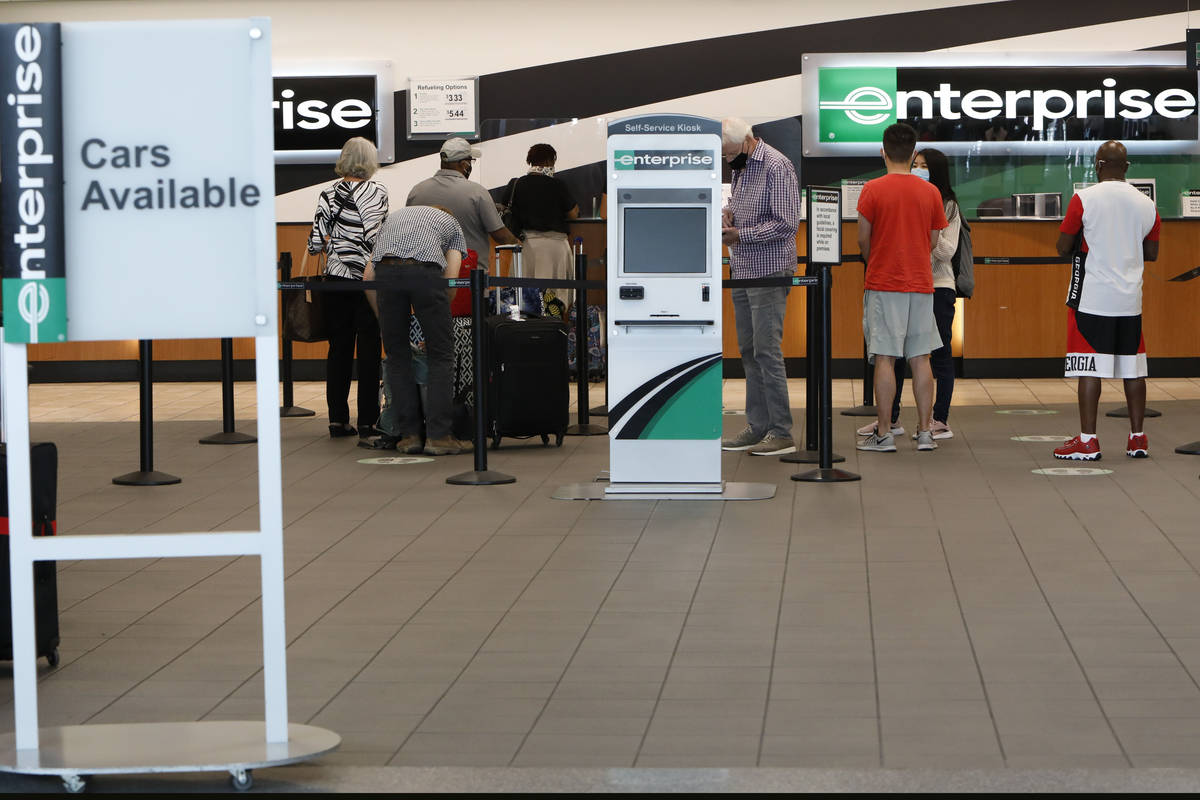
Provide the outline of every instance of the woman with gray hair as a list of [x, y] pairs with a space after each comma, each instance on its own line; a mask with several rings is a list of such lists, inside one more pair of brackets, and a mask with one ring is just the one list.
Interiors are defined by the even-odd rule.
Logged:
[[[335, 165], [335, 172], [341, 179], [321, 192], [308, 244], [309, 254], [327, 253], [325, 274], [331, 280], [361, 281], [378, 233], [388, 214], [388, 195], [385, 187], [370, 179], [379, 168], [376, 147], [362, 136], [347, 141]], [[358, 435], [363, 438], [374, 435], [379, 412], [381, 342], [378, 322], [363, 292], [331, 291], [324, 296], [324, 308], [329, 335], [326, 369], [326, 390], [330, 438]], [[358, 429], [350, 425], [348, 400], [356, 350], [358, 359]]]

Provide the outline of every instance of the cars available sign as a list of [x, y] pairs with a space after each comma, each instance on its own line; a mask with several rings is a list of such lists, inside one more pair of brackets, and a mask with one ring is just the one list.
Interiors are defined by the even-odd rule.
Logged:
[[811, 55], [804, 58], [805, 155], [865, 155], [877, 153], [884, 128], [897, 121], [916, 127], [920, 140], [952, 153], [1059, 153], [1116, 138], [1140, 152], [1193, 152], [1197, 145], [1197, 75], [1184, 66], [1180, 54], [1139, 52], [1114, 54], [942, 53]]

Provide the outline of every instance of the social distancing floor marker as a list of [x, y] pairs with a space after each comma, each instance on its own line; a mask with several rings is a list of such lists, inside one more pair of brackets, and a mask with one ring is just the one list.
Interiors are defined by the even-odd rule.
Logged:
[[382, 457], [359, 459], [357, 463], [371, 465], [407, 465], [434, 462], [432, 461], [436, 460], [430, 457], [416, 456], [394, 456], [390, 457]]
[[1068, 441], [1071, 437], [1068, 435], [1020, 435], [1010, 437], [1011, 441], [1026, 442], [1032, 442], [1047, 443], [1056, 442], [1060, 443]]
[[1060, 413], [1056, 410], [1048, 409], [1001, 409], [995, 411], [995, 413], [1005, 415], [1054, 415]]
[[1052, 468], [1044, 468], [1031, 470], [1035, 474], [1050, 476], [1092, 476], [1112, 474], [1113, 470], [1100, 468], [1068, 467], [1056, 467]]

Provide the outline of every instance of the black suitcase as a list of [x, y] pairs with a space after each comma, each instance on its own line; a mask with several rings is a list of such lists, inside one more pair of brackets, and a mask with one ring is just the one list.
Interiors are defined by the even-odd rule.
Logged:
[[[55, 562], [41, 561], [33, 563], [37, 655], [46, 657], [51, 667], [59, 665], [58, 647], [60, 642]], [[35, 536], [53, 535], [56, 531], [57, 449], [53, 443], [34, 443], [31, 447], [32, 511]], [[0, 660], [12, 660], [11, 599], [9, 548], [8, 539], [9, 527], [7, 481], [7, 446], [0, 443], [0, 485], [5, 488], [0, 494], [0, 531], [3, 541], [0, 545]]]
[[567, 331], [562, 321], [536, 318], [517, 321], [506, 317], [487, 317], [487, 340], [489, 433], [495, 449], [503, 437], [526, 438], [539, 435], [544, 445], [554, 435], [556, 446], [561, 446], [569, 421], [569, 385], [567, 375]]

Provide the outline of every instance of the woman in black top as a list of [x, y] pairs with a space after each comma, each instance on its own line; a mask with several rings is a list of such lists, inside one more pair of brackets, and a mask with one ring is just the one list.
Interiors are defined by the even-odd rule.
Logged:
[[[578, 207], [565, 183], [554, 175], [557, 153], [550, 144], [535, 144], [528, 150], [527, 159], [529, 166], [527, 174], [516, 179], [510, 184], [508, 201], [512, 210], [513, 220], [524, 239], [522, 250], [522, 267], [524, 277], [573, 279], [573, 258], [568, 236], [568, 220], [578, 218]], [[570, 308], [573, 292], [566, 290], [555, 290], [555, 294], [564, 302], [564, 308]]]
[[[355, 137], [346, 142], [334, 170], [342, 179], [321, 192], [308, 245], [309, 253], [327, 252], [325, 274], [334, 280], [361, 281], [377, 235], [388, 214], [388, 196], [385, 186], [370, 179], [379, 167], [375, 145], [361, 137]], [[330, 438], [358, 435], [363, 438], [374, 435], [379, 413], [381, 342], [377, 319], [367, 302], [364, 292], [335, 292], [326, 292], [323, 302], [329, 333], [329, 345], [326, 368], [326, 388]], [[350, 425], [348, 398], [356, 350], [358, 359], [358, 429]]]

